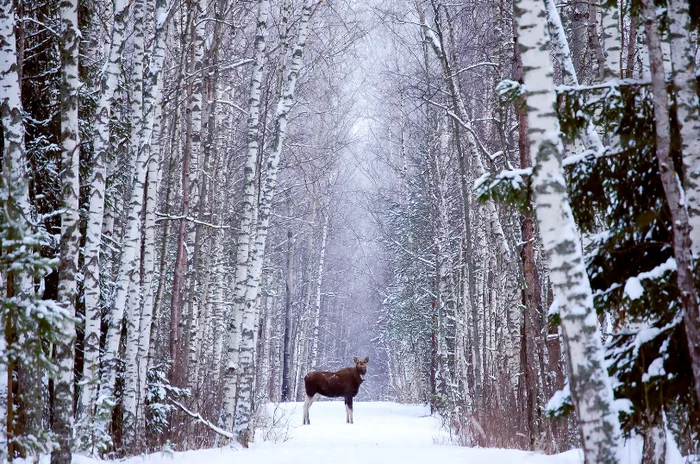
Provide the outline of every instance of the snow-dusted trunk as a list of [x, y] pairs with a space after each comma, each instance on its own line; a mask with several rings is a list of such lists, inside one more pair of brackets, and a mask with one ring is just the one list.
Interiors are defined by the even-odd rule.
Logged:
[[[170, 378], [171, 385], [184, 386], [186, 381], [187, 341], [184, 337], [183, 328], [187, 314], [184, 312], [188, 272], [188, 218], [191, 212], [191, 189], [193, 185], [192, 179], [193, 135], [194, 128], [192, 116], [193, 104], [193, 82], [195, 46], [186, 40], [188, 33], [183, 33], [181, 43], [183, 57], [188, 56], [189, 62], [187, 66], [182, 60], [179, 66], [186, 66], [187, 92], [186, 100], [187, 106], [185, 113], [185, 140], [182, 158], [180, 215], [177, 238], [176, 255], [171, 293], [169, 348], [171, 361]], [[193, 18], [199, 10], [197, 3], [194, 8], [187, 8], [187, 29], [192, 36], [196, 18]], [[195, 135], [199, 140], [199, 133]]]
[[245, 308], [241, 325], [241, 341], [239, 358], [241, 369], [241, 375], [234, 432], [239, 442], [246, 447], [253, 438], [253, 428], [249, 427], [252, 410], [254, 370], [255, 333], [259, 289], [261, 281], [263, 260], [273, 200], [275, 194], [279, 162], [287, 132], [289, 113], [295, 100], [295, 92], [298, 79], [303, 63], [304, 51], [309, 33], [309, 26], [314, 0], [306, 0], [302, 9], [297, 42], [293, 49], [290, 67], [283, 86], [282, 94], [277, 106], [274, 137], [265, 168], [265, 177], [263, 183], [255, 239], [250, 251], [245, 298]]
[[169, 19], [169, 8], [166, 0], [156, 0], [154, 13], [155, 27], [149, 63], [144, 75], [143, 92], [143, 112], [144, 116], [139, 148], [147, 159], [144, 214], [143, 263], [143, 302], [139, 327], [138, 346], [136, 355], [137, 373], [135, 377], [136, 399], [134, 433], [137, 434], [145, 428], [145, 412], [146, 378], [149, 360], [154, 303], [154, 284], [156, 213], [158, 188], [161, 176], [159, 159], [162, 112], [160, 105], [162, 100], [162, 86], [163, 80], [161, 74], [165, 56], [166, 35]]
[[603, 7], [602, 18], [602, 32], [604, 47], [604, 79], [615, 79], [620, 77], [621, 73], [621, 47], [620, 16], [617, 1], [615, 1], [613, 5], [609, 7]]
[[619, 461], [621, 440], [619, 421], [613, 406], [613, 393], [604, 362], [600, 333], [593, 305], [593, 300], [578, 233], [567, 196], [562, 164], [562, 145], [559, 135], [560, 130], [555, 108], [556, 98], [549, 54], [549, 40], [545, 24], [541, 20], [545, 13], [540, 0], [519, 0], [516, 5], [519, 43], [523, 63], [529, 64], [524, 71], [524, 83], [527, 90], [526, 98], [529, 118], [530, 153], [533, 165], [532, 185], [537, 217], [550, 269], [550, 278], [560, 307], [561, 327], [566, 345], [569, 365], [569, 381], [577, 415], [585, 460], [589, 463], [615, 463]]
[[[445, 53], [445, 42], [440, 28], [438, 37], [428, 28], [425, 18], [425, 14], [420, 3], [417, 3], [419, 16], [424, 36], [441, 64], [444, 79], [448, 87], [454, 108], [457, 112], [459, 121], [454, 130], [455, 131], [460, 170], [460, 182], [463, 201], [464, 225], [466, 238], [468, 297], [466, 301], [470, 303], [472, 322], [471, 329], [473, 341], [472, 348], [473, 367], [475, 380], [472, 384], [478, 397], [481, 391], [482, 360], [480, 344], [476, 341], [479, 337], [478, 312], [476, 276], [475, 268], [476, 260], [473, 254], [471, 227], [471, 204], [469, 194], [473, 186], [469, 181], [468, 162], [467, 156], [473, 161], [478, 175], [484, 174], [484, 167], [478, 152], [467, 112], [461, 100], [459, 82], [451, 69], [451, 65]], [[498, 240], [501, 252], [508, 255], [510, 251], [493, 203], [489, 200], [488, 205], [492, 229]], [[462, 125], [466, 132], [467, 144], [466, 151], [462, 144], [459, 136]], [[426, 70], [430, 67], [425, 47], [423, 51]]]
[[[437, 36], [426, 24], [424, 13], [419, 4], [419, 13], [422, 29], [425, 39], [430, 45], [441, 64], [444, 79], [448, 88], [455, 114], [451, 114], [452, 117], [457, 117], [460, 124], [465, 127], [469, 156], [474, 161], [475, 175], [482, 176], [486, 171], [479, 153], [469, 114], [464, 104], [464, 100], [459, 81], [447, 54], [446, 48], [447, 44], [442, 31], [442, 21], [436, 21]], [[504, 234], [494, 201], [490, 199], [486, 201], [490, 228], [497, 239], [499, 250], [506, 257], [510, 257], [510, 248]], [[449, 20], [444, 22], [449, 28]]]
[[110, 115], [115, 91], [117, 86], [121, 60], [124, 47], [126, 24], [130, 3], [125, 0], [115, 0], [112, 31], [106, 63], [101, 80], [101, 94], [96, 112], [93, 135], [93, 166], [90, 178], [90, 197], [88, 219], [84, 253], [84, 292], [85, 308], [84, 361], [82, 386], [77, 407], [77, 448], [85, 452], [94, 453], [109, 440], [103, 431], [92, 427], [97, 397], [97, 388], [99, 380], [99, 356], [101, 324], [100, 293], [100, 253], [104, 215], [106, 178], [106, 155], [109, 149], [110, 139]]
[[673, 80], [677, 106], [677, 120], [680, 128], [682, 156], [685, 169], [683, 186], [685, 190], [693, 258], [697, 260], [700, 256], [700, 135], [700, 103], [698, 99], [698, 85], [695, 76], [695, 65], [694, 48], [691, 44], [692, 35], [688, 2], [679, 0], [669, 0], [668, 13], [673, 71]]
[[[142, 135], [144, 118], [143, 109], [144, 28], [144, 21], [146, 6], [145, 0], [137, 0], [134, 5], [134, 29], [133, 33], [134, 47], [132, 92], [133, 96], [130, 153], [134, 165], [132, 190], [128, 208], [127, 222], [124, 237], [123, 251], [117, 279], [117, 287], [107, 339], [109, 353], [105, 352], [105, 361], [110, 356], [109, 362], [117, 358], [124, 314], [126, 322], [126, 337], [124, 387], [122, 399], [124, 411], [124, 444], [128, 450], [135, 438], [135, 422], [137, 398], [138, 374], [137, 362], [141, 300], [140, 265], [141, 236], [140, 227], [147, 168], [148, 154], [141, 149], [140, 139]], [[112, 382], [113, 368], [111, 366], [108, 381]], [[104, 392], [113, 394], [113, 386]]]
[[695, 381], [695, 393], [700, 402], [700, 323], [700, 312], [698, 306], [698, 295], [694, 286], [693, 273], [693, 257], [691, 253], [691, 244], [689, 218], [685, 205], [684, 193], [671, 156], [671, 130], [664, 68], [659, 31], [656, 22], [656, 12], [653, 0], [642, 0], [652, 79], [652, 89], [654, 97], [654, 114], [656, 138], [656, 156], [658, 161], [660, 176], [671, 215], [673, 227], [673, 247], [677, 268], [677, 283], [680, 290], [688, 349], [690, 354], [693, 374]]
[[[3, 205], [8, 215], [21, 223], [29, 217], [30, 211], [28, 185], [28, 170], [24, 143], [25, 131], [17, 62], [16, 40], [14, 31], [15, 21], [15, 12], [12, 0], [0, 0], [0, 118], [3, 130], [2, 170], [0, 184], [12, 188], [11, 193], [8, 188], [3, 194], [3, 199], [8, 203]], [[9, 359], [0, 364], [0, 460], [5, 460], [8, 456], [8, 433], [12, 434], [12, 391], [7, 389], [11, 386], [12, 369], [8, 367]], [[16, 287], [15, 294], [22, 300], [26, 291], [31, 291], [31, 281], [23, 270], [17, 269], [4, 275], [0, 272], [0, 287], [4, 292], [7, 288], [8, 280], [12, 279]], [[6, 337], [12, 334], [7, 330], [9, 315], [0, 317], [0, 353], [6, 353], [7, 346]]]
[[282, 374], [281, 401], [290, 401], [291, 373], [292, 368], [291, 363], [292, 359], [291, 355], [292, 345], [292, 304], [294, 284], [294, 236], [291, 230], [288, 230], [287, 237], [287, 273], [285, 283], [285, 311], [283, 343], [283, 365]]
[[192, 36], [193, 42], [190, 46], [192, 51], [190, 67], [191, 71], [188, 77], [192, 82], [191, 93], [188, 110], [191, 115], [192, 132], [190, 169], [188, 174], [190, 183], [190, 197], [194, 205], [198, 202], [200, 183], [199, 168], [199, 160], [201, 152], [202, 107], [203, 103], [203, 62], [205, 47], [205, 16], [207, 9], [207, 0], [195, 0], [190, 3], [192, 18]]
[[145, 212], [143, 252], [143, 289], [144, 293], [139, 330], [139, 341], [136, 359], [138, 372], [137, 379], [137, 390], [135, 416], [135, 427], [137, 432], [145, 427], [145, 412], [144, 408], [146, 392], [147, 371], [149, 364], [150, 340], [153, 316], [155, 290], [154, 285], [156, 218], [157, 199], [159, 179], [159, 172], [158, 151], [153, 150], [149, 158], [147, 172]]
[[[205, 29], [205, 15], [207, 6], [204, 0], [192, 1], [192, 40], [189, 73], [188, 77], [192, 82], [186, 120], [186, 145], [189, 149], [190, 164], [189, 169], [189, 200], [193, 216], [202, 221], [206, 202], [206, 180], [209, 170], [209, 150], [202, 156], [202, 133], [204, 129], [202, 121], [206, 119], [204, 108], [211, 112], [210, 106], [215, 104], [215, 98], [205, 104], [203, 100], [204, 83]], [[200, 290], [201, 270], [207, 267], [201, 267], [202, 249], [205, 232], [202, 225], [195, 224], [188, 227], [187, 249], [192, 251], [188, 258], [192, 264], [188, 267], [187, 314], [187, 326], [188, 332], [187, 341], [188, 349], [182, 349], [182, 356], [187, 356], [187, 369], [185, 385], [192, 387], [196, 385], [196, 373], [198, 369], [197, 353], [200, 341], [198, 335], [203, 323], [201, 314], [202, 298], [207, 293]], [[209, 62], [207, 67], [212, 71], [214, 63]], [[219, 26], [220, 22], [215, 22], [215, 27]]]
[[310, 358], [311, 364], [310, 366], [313, 371], [317, 368], [318, 360], [319, 328], [321, 305], [322, 285], [325, 261], [326, 250], [329, 222], [329, 215], [327, 212], [322, 214], [324, 216], [321, 237], [319, 260], [317, 270], [317, 274], [313, 313], [313, 326], [311, 354]]
[[77, 295], [78, 262], [80, 233], [79, 228], [79, 127], [78, 106], [80, 82], [78, 69], [80, 32], [78, 26], [78, 0], [63, 0], [61, 4], [61, 34], [60, 44], [61, 66], [60, 99], [62, 156], [61, 161], [62, 202], [58, 302], [64, 309], [68, 317], [64, 319], [61, 331], [64, 340], [54, 346], [56, 370], [53, 395], [53, 430], [58, 441], [58, 446], [51, 455], [51, 464], [70, 464], [72, 459], [74, 413], [73, 402], [74, 385], [73, 380], [75, 327], [74, 318]]
[[[552, 37], [552, 49], [559, 59], [561, 64], [563, 81], [565, 85], [573, 86], [577, 86], [579, 82], [576, 70], [573, 63], [571, 51], [569, 47], [568, 40], [558, 11], [554, 0], [545, 0], [547, 11], [547, 17]], [[582, 140], [586, 148], [600, 152], [603, 150], [603, 145], [594, 125], [590, 121], [585, 132], [582, 136]]]
[[256, 34], [254, 44], [255, 52], [249, 99], [249, 111], [247, 123], [247, 151], [244, 169], [242, 209], [238, 229], [238, 237], [236, 255], [235, 283], [231, 318], [234, 323], [228, 324], [227, 337], [226, 367], [224, 374], [224, 387], [222, 409], [218, 426], [228, 430], [233, 426], [234, 412], [236, 404], [241, 326], [245, 305], [245, 297], [255, 203], [256, 170], [259, 147], [259, 137], [261, 90], [265, 60], [267, 27], [270, 5], [270, 0], [260, 0], [258, 6]]
[[603, 80], [604, 76], [605, 58], [602, 46], [599, 39], [598, 30], [598, 3], [594, 1], [592, 2], [588, 2], [588, 10], [587, 33], [589, 53], [593, 55], [593, 59], [591, 63], [591, 71], [595, 71], [595, 73], [591, 73], [592, 80]]

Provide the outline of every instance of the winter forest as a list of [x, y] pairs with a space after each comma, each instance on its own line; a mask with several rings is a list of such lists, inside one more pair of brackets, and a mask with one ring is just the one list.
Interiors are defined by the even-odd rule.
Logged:
[[368, 356], [367, 373], [355, 406], [372, 401], [427, 405], [457, 446], [511, 448], [554, 454], [580, 447], [585, 463], [622, 463], [623, 448], [634, 437], [643, 443], [641, 463], [663, 463], [671, 445], [690, 461], [700, 457], [700, 197], [700, 3], [689, 0], [0, 0], [0, 326], [0, 462], [51, 455], [51, 464], [69, 464], [75, 455], [114, 459], [156, 452], [253, 445], [272, 419], [267, 405], [306, 400], [304, 378], [310, 371], [336, 371]]

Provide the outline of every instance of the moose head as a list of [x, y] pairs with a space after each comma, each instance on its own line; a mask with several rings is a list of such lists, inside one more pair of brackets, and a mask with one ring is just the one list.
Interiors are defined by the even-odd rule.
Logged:
[[369, 356], [367, 356], [364, 360], [360, 360], [358, 357], [354, 357], [354, 361], [356, 365], [356, 369], [361, 379], [364, 380], [366, 374], [367, 368], [367, 364], [369, 361]]

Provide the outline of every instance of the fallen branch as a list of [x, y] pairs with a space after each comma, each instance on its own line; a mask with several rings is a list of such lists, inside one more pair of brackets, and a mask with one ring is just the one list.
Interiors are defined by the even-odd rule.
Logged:
[[176, 401], [171, 399], [170, 401], [188, 415], [209, 428], [213, 431], [219, 434], [232, 440], [236, 440], [232, 433], [218, 427], [209, 421], [203, 418], [201, 414], [192, 412], [180, 403]]
[[158, 217], [155, 222], [160, 222], [166, 220], [185, 220], [191, 222], [195, 224], [201, 225], [216, 229], [231, 229], [231, 226], [223, 225], [219, 225], [205, 222], [194, 218], [189, 216], [174, 216], [167, 214], [157, 212], [156, 214]]

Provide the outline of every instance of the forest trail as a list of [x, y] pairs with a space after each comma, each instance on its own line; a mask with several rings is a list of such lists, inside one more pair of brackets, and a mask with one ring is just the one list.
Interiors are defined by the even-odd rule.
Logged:
[[[258, 430], [256, 437], [259, 443], [246, 450], [225, 448], [194, 451], [165, 455], [161, 453], [127, 459], [125, 463], [132, 464], [269, 464], [409, 464], [415, 463], [426, 464], [502, 464], [578, 464], [582, 462], [577, 450], [554, 456], [516, 450], [468, 448], [450, 445], [448, 432], [441, 430], [439, 419], [430, 416], [428, 407], [384, 402], [354, 402], [354, 425], [345, 424], [345, 407], [342, 401], [322, 401], [316, 400], [310, 411], [311, 425], [301, 426], [303, 403], [289, 403], [278, 406], [270, 405], [269, 412], [279, 420], [280, 426], [273, 428], [276, 441], [262, 441], [269, 429]], [[283, 436], [285, 429], [288, 433], [285, 440]], [[79, 458], [80, 464], [87, 463]]]

